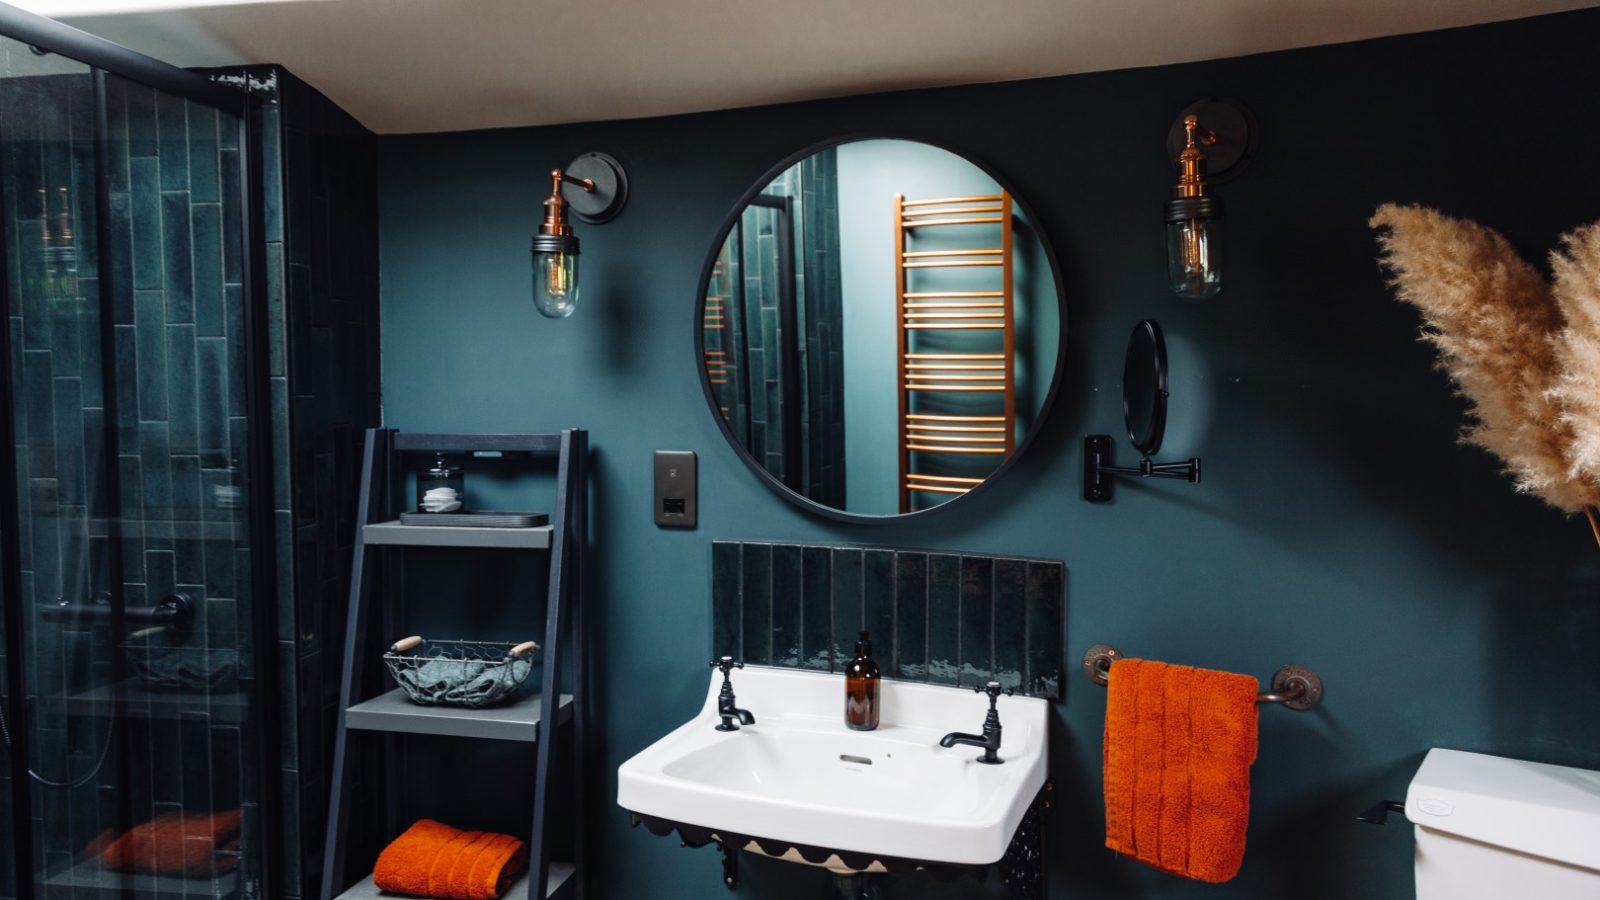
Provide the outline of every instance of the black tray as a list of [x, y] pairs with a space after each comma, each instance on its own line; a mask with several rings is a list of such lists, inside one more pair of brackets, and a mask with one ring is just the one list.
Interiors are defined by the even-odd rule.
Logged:
[[400, 514], [401, 525], [515, 528], [537, 527], [549, 524], [549, 515], [544, 513], [508, 512], [481, 511], [477, 512], [433, 513], [405, 512]]

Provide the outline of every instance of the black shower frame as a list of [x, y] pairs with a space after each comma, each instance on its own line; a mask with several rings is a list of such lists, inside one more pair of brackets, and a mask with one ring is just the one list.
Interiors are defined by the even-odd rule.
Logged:
[[[105, 161], [109, 158], [104, 80], [109, 74], [234, 114], [239, 132], [242, 259], [248, 476], [254, 671], [253, 692], [261, 858], [258, 870], [261, 897], [285, 896], [279, 760], [278, 712], [281, 708], [278, 679], [276, 552], [266, 306], [264, 223], [262, 213], [263, 179], [254, 106], [259, 102], [243, 86], [229, 86], [128, 49], [65, 24], [0, 3], [0, 35], [90, 66], [95, 85], [97, 246], [110, 247]], [[23, 634], [19, 530], [20, 524], [10, 339], [8, 326], [0, 328], [0, 350], [6, 362], [0, 374], [0, 473], [0, 523], [0, 576], [3, 580], [5, 633], [18, 642]], [[34, 900], [32, 793], [27, 746], [28, 722], [21, 652], [7, 653], [8, 717], [15, 735], [11, 758], [13, 831], [17, 858], [28, 863], [17, 867], [17, 900]], [[105, 392], [108, 516], [120, 517], [120, 495], [116, 490], [118, 453], [114, 390]], [[120, 619], [124, 610], [119, 552], [111, 552], [113, 615]], [[9, 279], [0, 278], [0, 325], [9, 321], [12, 303]], [[114, 354], [103, 354], [102, 377], [114, 378]], [[100, 278], [101, 304], [109, 303], [109, 282]], [[102, 328], [102, 341], [108, 340], [109, 327]]]

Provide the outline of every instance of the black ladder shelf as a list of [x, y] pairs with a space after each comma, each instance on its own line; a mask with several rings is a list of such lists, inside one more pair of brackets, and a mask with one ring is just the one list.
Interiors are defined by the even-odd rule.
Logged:
[[[506, 894], [517, 897], [525, 882], [528, 899], [583, 900], [585, 893], [583, 784], [587, 719], [583, 627], [584, 576], [587, 553], [587, 433], [573, 428], [557, 434], [427, 434], [368, 428], [365, 443], [332, 774], [321, 892], [322, 900], [355, 900], [388, 896], [375, 887], [370, 875], [351, 886], [346, 871], [353, 783], [351, 731], [425, 734], [529, 742], [536, 755], [528, 870]], [[410, 546], [548, 551], [550, 555], [541, 692], [509, 706], [479, 710], [414, 704], [397, 688], [372, 694], [366, 673], [376, 653], [370, 612], [375, 551]], [[520, 529], [408, 526], [398, 524], [406, 455], [438, 453], [557, 460], [555, 499], [549, 526]], [[570, 724], [572, 820], [551, 821], [552, 782], [560, 728]], [[574, 853], [572, 862], [552, 862], [549, 850], [554, 827], [572, 830]], [[393, 591], [384, 590], [383, 626], [398, 625]], [[568, 694], [559, 691], [564, 646], [572, 653]]]

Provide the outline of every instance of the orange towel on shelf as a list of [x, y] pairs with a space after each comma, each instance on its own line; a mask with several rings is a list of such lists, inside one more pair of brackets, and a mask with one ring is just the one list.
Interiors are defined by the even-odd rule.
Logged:
[[115, 838], [108, 832], [95, 839], [86, 849], [85, 855], [105, 868], [125, 872], [192, 877], [211, 877], [233, 871], [238, 863], [237, 847], [241, 824], [241, 810], [234, 810], [212, 813], [177, 811], [164, 814]]
[[374, 883], [382, 890], [449, 900], [488, 900], [502, 896], [513, 878], [526, 864], [527, 854], [524, 842], [506, 835], [477, 831], [463, 831], [430, 819], [423, 819], [416, 822], [381, 852], [374, 870]]
[[1249, 809], [1249, 768], [1257, 756], [1257, 681], [1249, 676], [1136, 659], [1120, 659], [1111, 664], [1102, 755], [1107, 847], [1170, 873], [1207, 882], [1223, 882], [1235, 877], [1243, 860]]

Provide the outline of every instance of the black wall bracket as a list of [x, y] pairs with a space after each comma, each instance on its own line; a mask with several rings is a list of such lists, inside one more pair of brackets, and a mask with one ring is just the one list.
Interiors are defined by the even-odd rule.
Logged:
[[1098, 503], [1109, 502], [1112, 498], [1112, 481], [1114, 476], [1121, 475], [1135, 477], [1181, 479], [1194, 483], [1201, 482], [1201, 460], [1196, 458], [1174, 463], [1154, 463], [1146, 456], [1137, 467], [1122, 467], [1111, 465], [1111, 437], [1107, 435], [1088, 435], [1084, 443], [1084, 478], [1083, 495], [1085, 500]]

